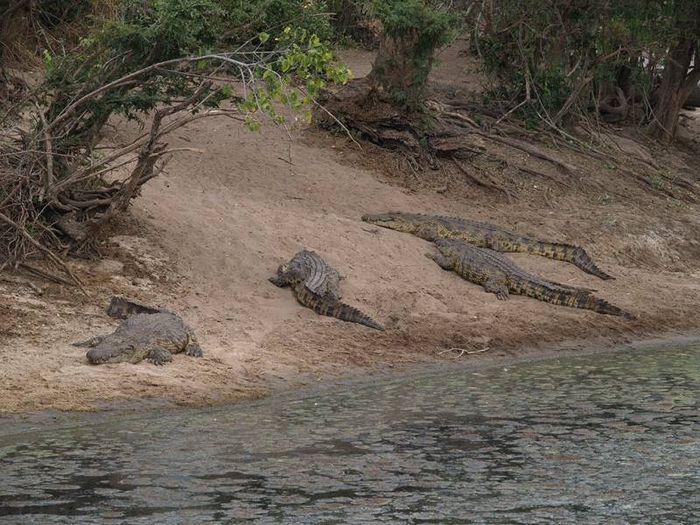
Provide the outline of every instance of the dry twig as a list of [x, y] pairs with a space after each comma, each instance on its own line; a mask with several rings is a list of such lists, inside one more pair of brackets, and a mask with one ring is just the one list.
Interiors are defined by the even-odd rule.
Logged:
[[485, 347], [481, 349], [472, 351], [467, 350], [466, 348], [453, 347], [451, 348], [444, 349], [438, 352], [441, 355], [450, 352], [460, 352], [456, 357], [461, 357], [464, 355], [471, 355], [483, 353], [491, 349], [489, 347]]

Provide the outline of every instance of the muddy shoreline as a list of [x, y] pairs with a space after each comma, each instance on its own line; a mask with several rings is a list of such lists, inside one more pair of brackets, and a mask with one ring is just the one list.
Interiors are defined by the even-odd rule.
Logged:
[[469, 373], [501, 366], [579, 356], [600, 355], [603, 360], [608, 353], [700, 344], [700, 330], [680, 334], [665, 334], [620, 342], [610, 341], [602, 342], [598, 339], [564, 341], [544, 347], [525, 347], [510, 355], [494, 357], [482, 355], [448, 361], [442, 360], [398, 368], [385, 366], [373, 369], [351, 371], [343, 376], [318, 380], [310, 375], [302, 376], [286, 384], [276, 384], [265, 396], [245, 397], [231, 399], [214, 404], [206, 403], [182, 406], [165, 398], [149, 398], [102, 402], [93, 408], [82, 410], [57, 410], [53, 409], [12, 413], [0, 413], [0, 438], [50, 428], [70, 428], [88, 424], [97, 424], [104, 420], [117, 418], [144, 417], [164, 411], [209, 409], [216, 410], [238, 404], [297, 401], [338, 389], [362, 388], [375, 382], [387, 383], [404, 382], [449, 372], [463, 371]]

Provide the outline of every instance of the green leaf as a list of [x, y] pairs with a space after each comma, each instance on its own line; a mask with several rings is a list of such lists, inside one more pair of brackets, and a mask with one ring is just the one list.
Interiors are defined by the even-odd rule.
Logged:
[[247, 116], [244, 123], [249, 130], [254, 132], [260, 130], [261, 126], [260, 122], [253, 118], [249, 116]]

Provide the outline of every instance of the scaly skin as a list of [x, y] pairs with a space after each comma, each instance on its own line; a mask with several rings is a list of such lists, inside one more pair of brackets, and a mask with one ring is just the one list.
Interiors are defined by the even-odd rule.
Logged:
[[340, 295], [338, 285], [340, 278], [337, 271], [328, 265], [319, 255], [314, 252], [303, 250], [295, 255], [289, 263], [284, 264], [279, 267], [277, 276], [268, 279], [278, 287], [291, 287], [298, 302], [319, 314], [336, 318], [345, 321], [360, 324], [379, 330], [385, 330], [381, 325], [359, 310], [344, 303], [339, 300]]
[[338, 272], [324, 261], [317, 253], [307, 250], [300, 250], [288, 263], [281, 265], [278, 269], [276, 277], [270, 278], [270, 281], [280, 287], [284, 287], [299, 279], [303, 280], [307, 288], [320, 296], [340, 301], [339, 283], [341, 278]]
[[506, 230], [494, 225], [461, 218], [398, 212], [390, 212], [382, 214], [369, 214], [362, 217], [363, 221], [387, 228], [416, 235], [430, 241], [442, 238], [460, 239], [476, 246], [502, 252], [517, 252], [534, 254], [571, 263], [588, 273], [605, 280], [614, 278], [598, 268], [583, 248], [574, 245], [536, 240], [520, 234]]
[[119, 319], [125, 319], [132, 315], [140, 313], [149, 314], [159, 313], [168, 311], [161, 308], [148, 305], [139, 302], [122, 296], [113, 296], [107, 309], [106, 312], [108, 316]]
[[383, 331], [384, 327], [359, 310], [342, 302], [318, 295], [314, 293], [305, 286], [302, 282], [298, 282], [293, 288], [295, 296], [299, 303], [311, 309], [321, 315], [333, 317], [345, 321], [360, 324], [378, 330]]
[[529, 296], [542, 301], [564, 306], [592, 310], [600, 313], [619, 316], [632, 319], [631, 315], [601, 299], [595, 297], [588, 290], [572, 288], [541, 279], [522, 270], [505, 257], [491, 250], [476, 247], [461, 240], [451, 239], [439, 239], [434, 242], [441, 254], [429, 254], [428, 256], [444, 269], [452, 270], [465, 279], [483, 286], [486, 291], [493, 293], [500, 299], [507, 300], [510, 293]]
[[180, 317], [170, 312], [163, 311], [154, 313], [138, 313], [128, 316], [112, 334], [93, 338], [83, 343], [76, 343], [76, 346], [86, 346], [92, 348], [86, 354], [90, 364], [117, 363], [122, 362], [137, 363], [146, 358], [157, 365], [161, 365], [172, 360], [172, 354], [183, 352], [190, 356], [199, 357], [203, 355], [193, 331], [184, 323]]

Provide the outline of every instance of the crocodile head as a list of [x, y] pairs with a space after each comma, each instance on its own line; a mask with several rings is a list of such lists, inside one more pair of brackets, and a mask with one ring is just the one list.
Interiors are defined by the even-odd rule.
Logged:
[[86, 355], [88, 360], [92, 364], [99, 364], [110, 363], [129, 362], [133, 363], [138, 362], [145, 358], [148, 353], [148, 349], [144, 347], [140, 348], [133, 344], [124, 343], [116, 341], [110, 341], [108, 336], [95, 347], [88, 351]]
[[267, 279], [272, 283], [278, 287], [283, 288], [290, 285], [290, 280], [289, 276], [290, 264], [286, 263], [279, 266], [276, 275]]
[[420, 226], [417, 222], [411, 220], [411, 218], [409, 214], [398, 212], [386, 212], [388, 213], [376, 214], [366, 214], [362, 216], [362, 220], [371, 224], [398, 231], [408, 233], [415, 233]]
[[449, 257], [455, 255], [458, 247], [464, 244], [464, 242], [460, 240], [444, 238], [434, 240], [434, 244], [438, 249], [444, 256]]

